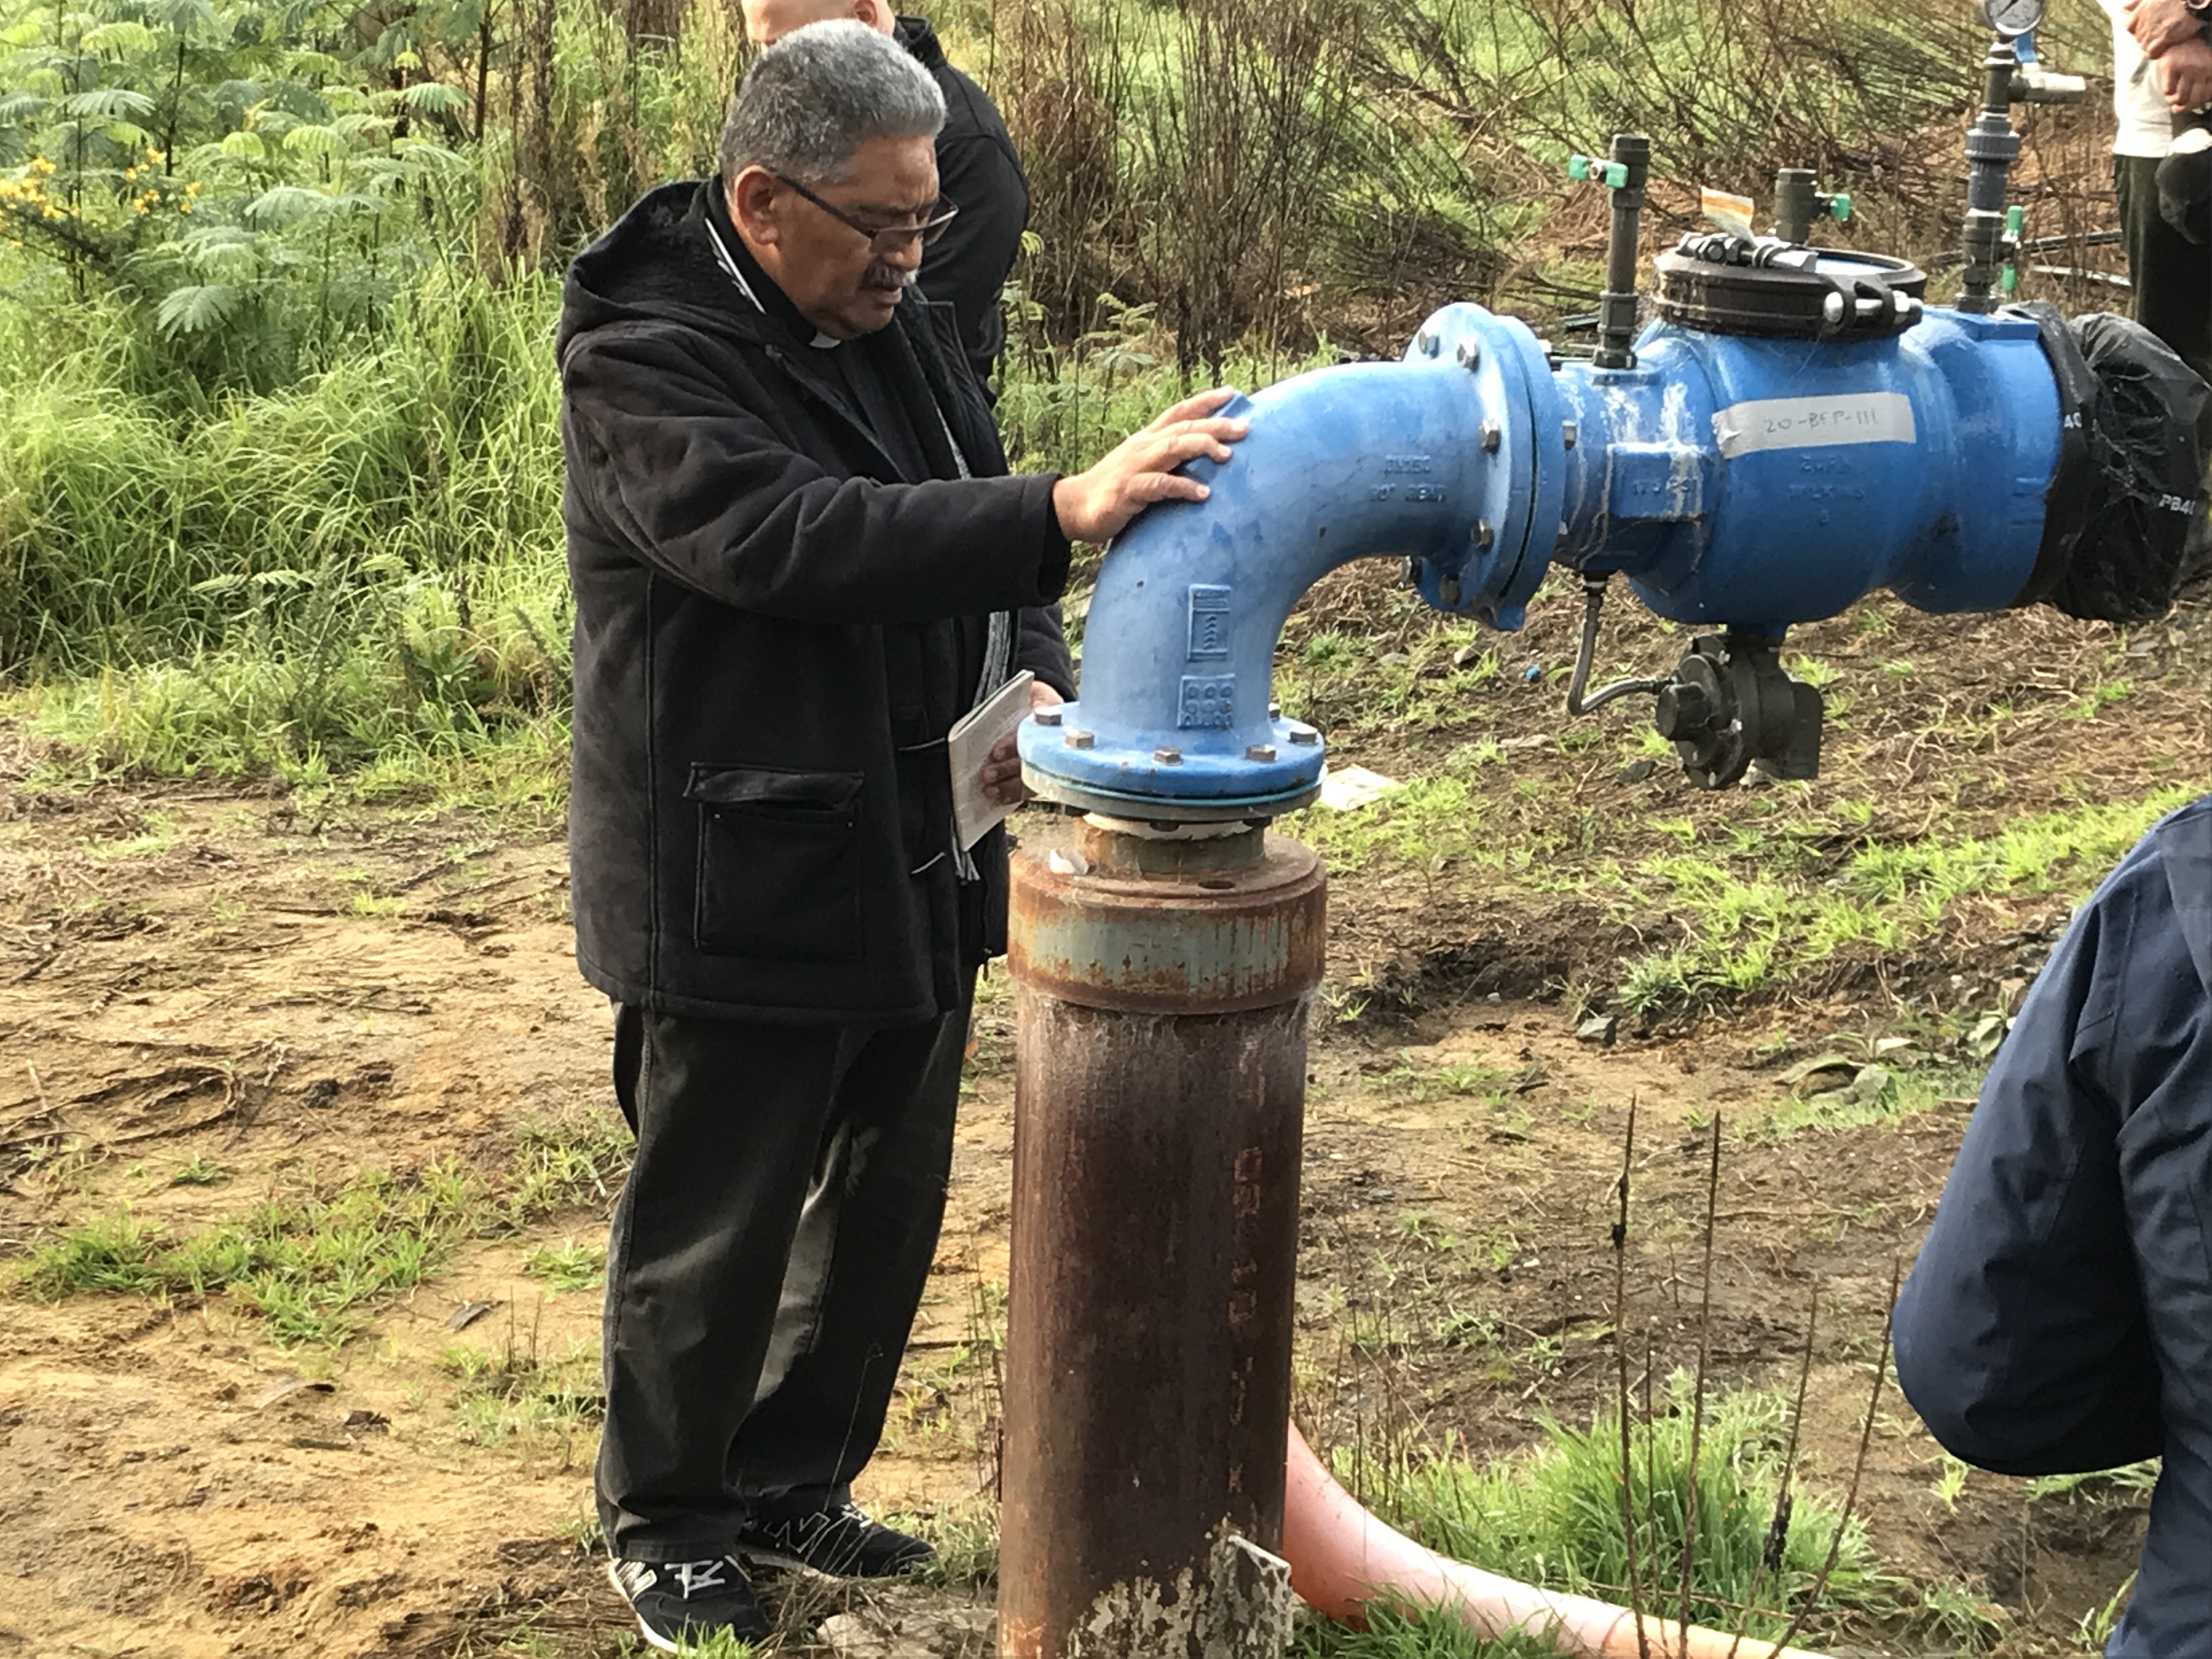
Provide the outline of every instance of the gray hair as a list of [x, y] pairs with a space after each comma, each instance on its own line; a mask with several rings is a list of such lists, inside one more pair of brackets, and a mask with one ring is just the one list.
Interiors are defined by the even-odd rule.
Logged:
[[810, 24], [781, 38], [754, 63], [739, 86], [720, 143], [719, 163], [726, 186], [747, 167], [756, 166], [809, 184], [840, 181], [847, 176], [857, 149], [871, 140], [934, 137], [946, 118], [944, 98], [931, 75], [896, 41], [853, 19]]

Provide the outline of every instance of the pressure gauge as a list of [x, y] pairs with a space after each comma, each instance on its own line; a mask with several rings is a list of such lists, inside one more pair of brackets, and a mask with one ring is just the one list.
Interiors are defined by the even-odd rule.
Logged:
[[2039, 26], [2046, 9], [2046, 0], [1976, 0], [1976, 12], [1999, 34], [2010, 40], [2028, 33]]

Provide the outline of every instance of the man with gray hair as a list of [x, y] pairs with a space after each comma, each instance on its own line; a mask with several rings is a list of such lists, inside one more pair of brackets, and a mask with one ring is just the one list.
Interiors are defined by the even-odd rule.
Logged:
[[1006, 338], [1001, 295], [1018, 254], [1030, 210], [1028, 185], [1004, 120], [983, 88], [950, 63], [929, 20], [896, 10], [891, 0], [742, 0], [746, 31], [752, 43], [765, 48], [799, 27], [848, 17], [892, 37], [929, 71], [946, 101], [947, 115], [935, 143], [940, 191], [961, 210], [958, 216], [924, 253], [920, 279], [923, 292], [953, 307], [963, 347], [979, 379], [988, 385]]
[[714, 179], [654, 190], [575, 262], [559, 329], [569, 568], [576, 606], [570, 856], [579, 969], [616, 1003], [613, 1081], [638, 1147], [611, 1228], [604, 1336], [607, 1407], [596, 1484], [615, 1581], [655, 1648], [720, 1632], [750, 1640], [770, 1629], [745, 1574], [761, 1563], [866, 1576], [911, 1571], [931, 1552], [855, 1508], [849, 1485], [876, 1448], [940, 1223], [975, 972], [1005, 942], [1006, 841], [996, 830], [971, 844], [954, 829], [955, 787], [1018, 800], [1019, 766], [1006, 739], [972, 780], [951, 775], [947, 730], [1024, 669], [1034, 707], [1074, 690], [1055, 609], [1074, 539], [1103, 544], [1147, 504], [1206, 493], [1176, 469], [1200, 455], [1225, 462], [1243, 426], [1217, 416], [1225, 392], [1185, 402], [1080, 475], [1012, 477], [948, 311], [912, 290], [922, 249], [948, 222], [932, 149], [945, 106], [932, 78], [889, 38], [849, 21], [801, 28], [762, 56], [736, 94]]

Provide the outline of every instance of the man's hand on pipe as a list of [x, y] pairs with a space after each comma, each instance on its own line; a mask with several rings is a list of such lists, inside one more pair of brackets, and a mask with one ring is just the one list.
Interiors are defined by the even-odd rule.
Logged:
[[[980, 774], [984, 794], [995, 803], [1010, 806], [1021, 805], [1029, 796], [1021, 779], [1021, 766], [1017, 752], [1017, 738], [1011, 733], [994, 746]], [[1032, 680], [1030, 690], [1031, 712], [1061, 704], [1064, 700], [1058, 691], [1041, 680]]]
[[1225, 463], [1231, 458], [1228, 446], [1243, 437], [1249, 428], [1245, 421], [1218, 418], [1214, 412], [1237, 394], [1231, 389], [1217, 388], [1175, 405], [1082, 474], [1062, 477], [1054, 486], [1052, 502], [1062, 532], [1072, 539], [1097, 544], [1107, 543], [1146, 507], [1163, 501], [1204, 501], [1209, 493], [1205, 486], [1174, 470], [1200, 457]]
[[2185, 0], [2128, 0], [2122, 10], [2128, 27], [2147, 56], [2159, 60], [2174, 48], [2193, 40], [2201, 40], [2203, 20], [2191, 12]]
[[2188, 112], [2212, 103], [2212, 44], [2201, 38], [2174, 46], [2152, 65], [2161, 93], [2176, 112]]

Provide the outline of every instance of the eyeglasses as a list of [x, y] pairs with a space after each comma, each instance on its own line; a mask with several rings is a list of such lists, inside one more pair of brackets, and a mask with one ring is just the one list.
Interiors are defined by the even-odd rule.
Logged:
[[860, 222], [798, 181], [777, 173], [769, 175], [845, 226], [869, 239], [871, 255], [880, 259], [898, 252], [917, 240], [926, 248], [939, 240], [958, 212], [958, 207], [941, 194], [933, 205], [930, 216], [919, 225], [876, 228]]

